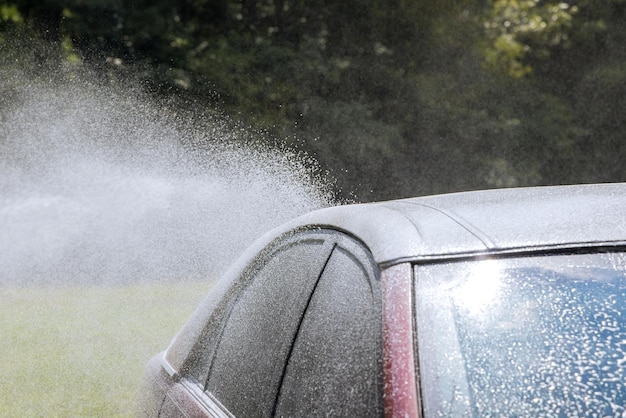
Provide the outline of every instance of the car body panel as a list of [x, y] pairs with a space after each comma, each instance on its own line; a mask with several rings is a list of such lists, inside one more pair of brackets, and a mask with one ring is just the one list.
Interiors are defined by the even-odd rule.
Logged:
[[412, 268], [410, 263], [404, 263], [388, 268], [382, 272], [383, 300], [383, 337], [384, 379], [384, 399], [385, 417], [419, 417], [419, 403], [417, 393], [415, 359], [412, 289]]
[[[153, 417], [158, 416], [160, 412], [167, 393], [169, 389], [175, 382], [175, 378], [167, 372], [165, 367], [163, 367], [164, 362], [163, 359], [164, 352], [161, 352], [150, 359], [146, 367], [139, 392], [140, 398], [137, 407], [137, 416]], [[140, 396], [147, 393], [151, 396]]]
[[626, 223], [620, 215], [626, 206], [626, 183], [614, 184], [533, 187], [466, 192], [414, 198], [385, 202], [342, 206], [322, 209], [303, 216], [271, 232], [270, 237], [297, 228], [316, 226], [345, 231], [364, 242], [380, 265], [389, 265], [407, 260], [451, 257], [502, 251], [519, 251], [553, 247], [625, 243]]
[[188, 417], [201, 418], [231, 418], [233, 417], [217, 400], [205, 393], [199, 385], [182, 378], [181, 380], [171, 385], [159, 414], [160, 417], [169, 417], [174, 418], [179, 417], [183, 414]]

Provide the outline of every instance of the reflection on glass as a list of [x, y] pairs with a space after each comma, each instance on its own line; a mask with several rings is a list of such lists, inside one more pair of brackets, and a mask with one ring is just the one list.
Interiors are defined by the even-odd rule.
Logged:
[[460, 284], [454, 292], [456, 303], [465, 310], [469, 316], [476, 317], [486, 314], [485, 310], [493, 306], [497, 300], [502, 285], [501, 278], [501, 263], [495, 260], [486, 260], [479, 263], [475, 263], [469, 270], [467, 280]]
[[620, 253], [606, 254], [531, 257], [515, 259], [463, 262], [416, 267], [418, 350], [424, 407], [427, 416], [562, 416], [626, 416], [626, 281], [624, 255]]

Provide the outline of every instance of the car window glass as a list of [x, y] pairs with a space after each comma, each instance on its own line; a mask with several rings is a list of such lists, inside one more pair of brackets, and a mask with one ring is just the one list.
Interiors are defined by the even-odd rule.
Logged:
[[540, 256], [479, 260], [415, 266], [417, 327], [420, 331], [418, 343], [424, 407], [427, 415], [466, 416], [626, 416], [626, 388], [624, 384], [626, 351], [626, 256], [622, 253], [600, 253], [596, 254], [556, 254]]
[[276, 397], [278, 387], [289, 351], [308, 300], [332, 247], [328, 245], [325, 251], [323, 239], [306, 239], [281, 247], [259, 262], [253, 269], [250, 279], [235, 303], [225, 325], [211, 365], [205, 389], [218, 399], [235, 416], [270, 416]]
[[356, 416], [382, 415], [381, 324], [377, 274], [373, 262], [368, 259], [364, 251], [349, 251], [337, 246], [324, 270], [306, 312], [289, 360], [277, 404], [276, 416], [308, 416], [315, 415]]

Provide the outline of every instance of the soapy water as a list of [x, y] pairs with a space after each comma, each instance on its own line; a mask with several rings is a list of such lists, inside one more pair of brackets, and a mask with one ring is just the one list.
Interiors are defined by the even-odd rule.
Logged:
[[212, 112], [185, 111], [158, 103], [131, 85], [120, 87], [73, 74], [56, 75], [49, 80], [42, 78], [25, 79], [16, 72], [2, 75], [0, 88], [0, 284], [117, 283], [168, 280], [215, 279], [258, 236], [285, 221], [308, 211], [333, 204], [331, 192], [320, 179], [314, 161], [286, 147], [260, 145], [250, 133]]

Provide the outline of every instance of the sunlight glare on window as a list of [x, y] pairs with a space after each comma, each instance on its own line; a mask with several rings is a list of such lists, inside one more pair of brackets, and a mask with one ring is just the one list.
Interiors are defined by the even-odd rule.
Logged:
[[501, 266], [499, 262], [495, 260], [486, 260], [475, 264], [469, 274], [468, 278], [455, 290], [455, 300], [458, 306], [466, 310], [470, 316], [480, 316], [485, 314], [490, 306], [497, 300], [502, 286], [501, 277]]

